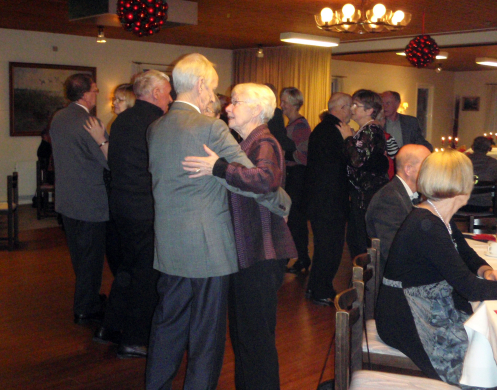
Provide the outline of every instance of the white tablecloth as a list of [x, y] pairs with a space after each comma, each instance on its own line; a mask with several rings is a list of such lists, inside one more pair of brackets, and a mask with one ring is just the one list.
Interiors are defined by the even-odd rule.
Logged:
[[466, 353], [460, 382], [466, 385], [480, 387], [497, 387], [497, 301], [485, 301], [478, 304], [474, 314], [468, 319], [464, 325], [469, 339], [468, 349]]
[[[466, 385], [478, 387], [497, 387], [497, 301], [486, 301], [484, 302], [473, 303], [474, 314], [468, 320], [464, 325], [468, 335], [469, 343], [463, 366], [462, 376], [460, 382]], [[467, 239], [468, 244], [483, 258], [495, 269], [497, 269], [497, 258], [486, 255], [488, 243]]]

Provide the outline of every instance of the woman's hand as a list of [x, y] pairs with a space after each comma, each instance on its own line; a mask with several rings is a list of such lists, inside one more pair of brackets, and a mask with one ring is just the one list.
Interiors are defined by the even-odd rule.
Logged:
[[93, 138], [99, 145], [104, 142], [106, 141], [106, 139], [105, 134], [106, 130], [102, 123], [95, 117], [90, 117], [86, 122], [84, 126], [84, 127], [90, 134]]
[[340, 122], [340, 124], [336, 125], [340, 132], [344, 140], [345, 139], [349, 137], [354, 135], [354, 133], [351, 127], [347, 124]]
[[477, 274], [482, 278], [486, 279], [487, 280], [497, 281], [497, 270], [492, 269], [490, 266], [488, 266], [484, 265], [486, 266], [481, 266], [478, 270]]
[[204, 144], [204, 149], [208, 155], [208, 157], [187, 156], [182, 163], [183, 169], [187, 171], [193, 173], [188, 177], [192, 178], [196, 178], [208, 175], [212, 175], [212, 171], [214, 166], [216, 162], [219, 158], [218, 155]]

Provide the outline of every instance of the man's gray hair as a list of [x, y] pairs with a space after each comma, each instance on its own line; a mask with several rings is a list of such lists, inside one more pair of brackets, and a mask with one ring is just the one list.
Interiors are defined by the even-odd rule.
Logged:
[[329, 110], [330, 114], [335, 107], [339, 108], [343, 105], [348, 103], [349, 105], [352, 101], [352, 97], [349, 95], [341, 92], [337, 92], [332, 94], [328, 102], [328, 112]]
[[216, 74], [214, 67], [215, 65], [204, 56], [198, 53], [194, 53], [186, 56], [177, 63], [173, 70], [174, 90], [179, 94], [188, 92], [193, 90], [199, 78], [203, 77], [206, 85], [210, 85]]
[[166, 81], [169, 82], [170, 78], [165, 73], [152, 69], [147, 71], [146, 71], [139, 74], [135, 77], [133, 86], [133, 90], [135, 94], [138, 99], [142, 97], [147, 96], [151, 94], [153, 90], [157, 85]]

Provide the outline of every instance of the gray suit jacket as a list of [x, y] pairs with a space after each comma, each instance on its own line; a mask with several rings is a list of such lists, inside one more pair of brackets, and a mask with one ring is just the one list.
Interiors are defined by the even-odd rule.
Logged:
[[175, 102], [167, 114], [152, 124], [148, 131], [149, 154], [149, 169], [151, 173], [155, 206], [155, 233], [156, 237], [154, 267], [161, 272], [177, 276], [193, 278], [205, 278], [226, 275], [238, 271], [233, 228], [227, 198], [227, 188], [243, 195], [253, 197], [260, 203], [274, 212], [283, 216], [288, 214], [291, 202], [288, 196], [283, 190], [267, 195], [259, 195], [243, 192], [227, 185], [225, 180], [210, 176], [194, 179], [189, 178], [189, 173], [183, 170], [181, 163], [186, 156], [204, 156], [203, 143], [229, 162], [237, 162], [249, 167], [254, 166], [241, 150], [223, 121], [201, 115], [190, 105], [180, 102]]
[[423, 137], [421, 129], [417, 118], [412, 116], [407, 115], [399, 114], [403, 141], [403, 145], [410, 144], [418, 144], [426, 146], [430, 151], [433, 151], [433, 146]]
[[383, 275], [383, 271], [386, 263], [391, 245], [396, 234], [406, 217], [412, 210], [413, 206], [409, 196], [401, 180], [396, 175], [386, 186], [385, 184], [373, 197], [368, 207], [366, 214], [366, 222], [368, 235], [372, 238], [379, 238], [381, 248], [380, 275]]
[[50, 133], [52, 140], [55, 174], [55, 205], [56, 211], [70, 218], [91, 222], [100, 222], [107, 221], [109, 217], [108, 208], [108, 199], [103, 177], [104, 168], [108, 169], [107, 162], [99, 146], [83, 126], [90, 116], [84, 108], [72, 102], [65, 108], [56, 113], [51, 123]]

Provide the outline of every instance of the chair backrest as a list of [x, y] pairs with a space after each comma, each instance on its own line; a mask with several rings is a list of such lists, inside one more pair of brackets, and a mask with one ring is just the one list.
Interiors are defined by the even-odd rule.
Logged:
[[[358, 281], [363, 282], [365, 286], [364, 307], [364, 316], [366, 320], [373, 319], [380, 281], [379, 278], [379, 256], [378, 258], [379, 249], [373, 248], [368, 248], [368, 253], [360, 254], [353, 259], [353, 266], [352, 281]], [[378, 239], [376, 239], [379, 244]]]
[[13, 172], [13, 174], [8, 176], [7, 179], [7, 199], [9, 212], [11, 212], [14, 207], [14, 205], [18, 206], [18, 174], [17, 172]]
[[363, 314], [362, 307], [362, 301], [364, 293], [364, 284], [361, 282], [355, 282], [353, 287], [342, 292], [335, 297], [336, 318], [335, 355], [335, 390], [347, 390], [350, 382], [350, 377], [353, 372], [362, 368], [362, 345], [363, 323], [362, 318]]
[[496, 184], [495, 182], [487, 181], [479, 181], [473, 188], [472, 193], [471, 191], [471, 196], [476, 195], [487, 194], [491, 194], [492, 197], [493, 213], [496, 217], [497, 215], [497, 205], [496, 188]]

